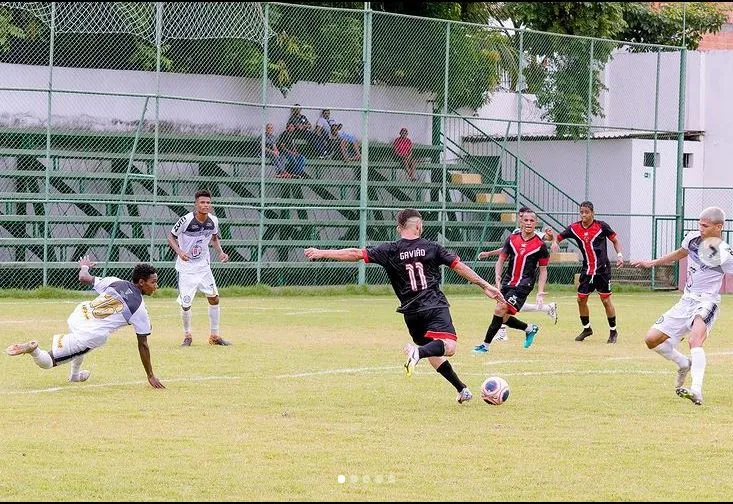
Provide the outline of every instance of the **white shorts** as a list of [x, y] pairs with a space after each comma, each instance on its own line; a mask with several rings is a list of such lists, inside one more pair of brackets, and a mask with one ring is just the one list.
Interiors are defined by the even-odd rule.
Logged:
[[719, 312], [719, 304], [710, 300], [696, 299], [688, 297], [682, 297], [679, 302], [662, 315], [652, 327], [669, 336], [675, 346], [679, 344], [682, 339], [690, 330], [696, 317], [700, 316], [706, 325], [708, 334], [714, 325]]
[[178, 272], [178, 287], [179, 295], [177, 299], [178, 303], [183, 307], [190, 307], [197, 292], [200, 291], [207, 297], [211, 297], [218, 296], [218, 292], [211, 268], [202, 268], [196, 272]]
[[62, 364], [75, 357], [83, 354], [106, 343], [108, 336], [100, 336], [96, 335], [68, 333], [69, 334], [57, 334], [53, 336], [52, 343], [51, 353], [56, 364]]

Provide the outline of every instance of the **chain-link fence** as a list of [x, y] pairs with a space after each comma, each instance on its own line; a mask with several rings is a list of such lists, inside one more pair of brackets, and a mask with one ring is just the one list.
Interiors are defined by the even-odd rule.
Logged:
[[[1, 287], [76, 286], [76, 260], [88, 253], [108, 272], [126, 277], [131, 264], [151, 261], [159, 268], [162, 285], [174, 286], [173, 253], [165, 239], [178, 217], [192, 210], [195, 191], [210, 189], [229, 263], [213, 263], [219, 285], [302, 285], [387, 282], [382, 270], [364, 264], [310, 263], [303, 257], [303, 248], [367, 246], [395, 238], [395, 215], [400, 208], [414, 207], [423, 211], [426, 235], [451, 248], [490, 279], [494, 263], [475, 261], [479, 251], [495, 249], [516, 225], [516, 209], [525, 205], [537, 210], [541, 223], [559, 231], [577, 218], [578, 203], [589, 198], [619, 234], [629, 259], [667, 253], [666, 241], [654, 242], [657, 224], [665, 215], [675, 223], [676, 165], [658, 166], [658, 152], [682, 150], [679, 121], [685, 67], [684, 52], [677, 48], [565, 36], [374, 12], [268, 3], [32, 3], [0, 2], [0, 96], [4, 104], [0, 119], [0, 252]], [[550, 281], [569, 283], [581, 268], [571, 247], [550, 264]], [[650, 285], [650, 274], [636, 270], [627, 280]], [[643, 186], [634, 179], [651, 173]], [[445, 281], [460, 281], [448, 270]]]

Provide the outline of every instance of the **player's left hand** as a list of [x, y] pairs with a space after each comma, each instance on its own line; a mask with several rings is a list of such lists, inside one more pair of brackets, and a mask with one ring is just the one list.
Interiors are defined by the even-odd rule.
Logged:
[[616, 267], [619, 268], [623, 266], [624, 262], [623, 256], [617, 256]]
[[82, 257], [81, 257], [78, 262], [80, 267], [82, 266], [86, 266], [90, 269], [94, 267], [95, 263], [89, 258], [91, 257], [87, 255]]
[[166, 388], [158, 379], [158, 378], [153, 375], [148, 377], [148, 381], [149, 383], [153, 388], [162, 389]]
[[319, 259], [320, 257], [320, 250], [316, 248], [308, 248], [303, 251], [305, 252], [304, 253], [305, 257], [311, 260]]
[[219, 253], [219, 258], [221, 262], [227, 262], [229, 259], [229, 255], [224, 252], [223, 251]]

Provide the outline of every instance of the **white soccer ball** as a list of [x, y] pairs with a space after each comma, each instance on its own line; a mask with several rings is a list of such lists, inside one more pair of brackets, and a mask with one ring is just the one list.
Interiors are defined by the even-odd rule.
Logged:
[[483, 383], [481, 387], [481, 398], [487, 403], [491, 405], [500, 405], [508, 399], [510, 392], [509, 386], [506, 380], [500, 377], [488, 377]]
[[712, 267], [720, 266], [730, 259], [731, 255], [730, 246], [720, 238], [714, 237], [703, 239], [699, 248], [698, 253], [701, 262], [707, 266]]

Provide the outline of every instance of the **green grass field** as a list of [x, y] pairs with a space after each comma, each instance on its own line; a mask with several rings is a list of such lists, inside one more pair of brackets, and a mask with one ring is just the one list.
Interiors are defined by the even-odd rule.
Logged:
[[[644, 347], [643, 337], [648, 327], [680, 297], [678, 293], [616, 293], [614, 298], [618, 314], [619, 343], [607, 346], [608, 326], [598, 296], [589, 299], [595, 335], [580, 344], [572, 339], [580, 330], [573, 290], [555, 290], [561, 321], [554, 327], [543, 313], [522, 314], [523, 319], [543, 327], [531, 349], [522, 349], [523, 335], [511, 330], [509, 341], [495, 343], [487, 356], [473, 356], [470, 349], [482, 339], [495, 304], [474, 290], [449, 295], [460, 344], [453, 366], [476, 394], [485, 376], [500, 375], [508, 380], [512, 393], [504, 406], [489, 406], [478, 399], [458, 406], [453, 388], [422, 361], [411, 379], [403, 376], [401, 347], [410, 340], [393, 295], [222, 296], [222, 335], [235, 345], [215, 348], [206, 343], [208, 324], [205, 300], [197, 297], [194, 307], [194, 346], [182, 349], [179, 311], [173, 297], [155, 296], [147, 300], [154, 327], [150, 341], [154, 370], [168, 389], [155, 391], [147, 384], [131, 327], [113, 334], [106, 346], [87, 354], [84, 367], [93, 373], [84, 384], [66, 383], [68, 366], [41, 371], [28, 356], [0, 356], [3, 411], [1, 417], [0, 499], [14, 501], [149, 500], [464, 501], [645, 501], [726, 500], [733, 492], [730, 463], [733, 459], [733, 345], [728, 334], [733, 322], [733, 297], [725, 296], [720, 317], [706, 347], [705, 405], [699, 407], [673, 394], [674, 365]], [[66, 319], [79, 298], [29, 299], [0, 298], [1, 345], [37, 338], [48, 349], [53, 334], [66, 332]]]

